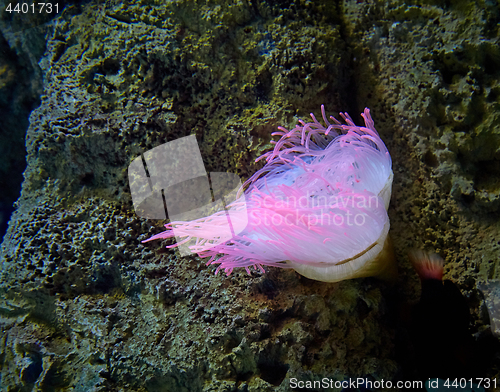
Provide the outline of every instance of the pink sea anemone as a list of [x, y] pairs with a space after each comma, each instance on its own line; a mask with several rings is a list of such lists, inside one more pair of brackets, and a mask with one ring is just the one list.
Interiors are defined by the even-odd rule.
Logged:
[[[347, 114], [341, 113], [345, 125], [332, 117], [328, 120], [322, 105], [323, 126], [311, 113], [312, 122], [300, 121], [291, 132], [281, 126], [275, 134], [280, 136], [273, 149], [256, 160], [266, 159], [266, 164], [244, 184], [236, 201], [227, 206], [227, 210], [189, 222], [172, 222], [166, 225], [167, 230], [143, 242], [176, 236], [178, 242], [168, 248], [183, 245], [201, 257], [210, 257], [207, 264], [219, 264], [217, 271], [222, 268], [228, 275], [235, 267], [244, 267], [248, 273], [251, 266], [264, 272], [263, 266], [290, 268], [309, 278], [329, 282], [365, 276], [389, 276], [394, 274], [395, 268], [388, 234], [389, 222], [387, 211], [391, 195], [392, 179], [391, 159], [386, 147], [378, 135], [368, 109], [363, 110], [364, 127], [356, 126]], [[227, 224], [227, 211], [231, 211], [231, 221], [234, 226], [247, 222], [245, 229], [229, 240], [220, 234], [222, 226]]]

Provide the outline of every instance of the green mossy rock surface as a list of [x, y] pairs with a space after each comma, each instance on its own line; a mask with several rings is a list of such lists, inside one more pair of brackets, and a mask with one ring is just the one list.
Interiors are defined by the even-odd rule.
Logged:
[[[394, 302], [410, 306], [418, 300], [420, 285], [405, 253], [415, 247], [435, 250], [445, 258], [445, 277], [454, 281], [468, 300], [473, 317], [473, 333], [488, 334], [489, 311], [494, 307], [500, 274], [500, 90], [499, 7], [492, 2], [346, 1], [281, 1], [273, 7], [262, 1], [180, 1], [170, 2], [151, 1], [91, 3], [69, 7], [47, 27], [46, 51], [40, 62], [44, 85], [39, 107], [32, 111], [26, 139], [27, 163], [21, 195], [1, 248], [0, 371], [2, 391], [288, 391], [291, 378], [307, 381], [364, 377], [374, 380], [398, 380], [409, 373], [399, 348], [406, 336], [400, 334]], [[292, 127], [311, 112], [320, 117], [320, 104], [324, 104], [328, 113], [349, 112], [358, 124], [363, 107], [370, 107], [376, 126], [393, 159], [394, 185], [389, 216], [400, 276], [392, 287], [371, 278], [330, 284], [308, 280], [289, 270], [269, 269], [266, 274], [235, 271], [227, 278], [195, 256], [182, 258], [163, 241], [140, 244], [143, 240], [161, 231], [163, 222], [141, 219], [134, 212], [126, 171], [131, 161], [156, 146], [193, 133], [197, 137], [207, 172], [233, 172], [246, 179], [263, 164], [253, 161], [270, 147], [271, 134], [279, 126]], [[483, 377], [497, 377], [499, 369], [492, 366]], [[496, 313], [493, 333], [500, 333]]]

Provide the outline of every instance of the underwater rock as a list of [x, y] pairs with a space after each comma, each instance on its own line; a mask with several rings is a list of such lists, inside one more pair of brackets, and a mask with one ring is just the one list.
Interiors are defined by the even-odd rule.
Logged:
[[[498, 221], [485, 215], [497, 207], [486, 199], [486, 207], [476, 203], [478, 188], [491, 194], [489, 178], [496, 178], [495, 155], [486, 147], [483, 135], [495, 135], [490, 109], [495, 107], [495, 67], [475, 67], [469, 56], [448, 65], [447, 52], [471, 47], [481, 65], [491, 63], [480, 56], [498, 39], [494, 12], [468, 1], [419, 6], [397, 2], [344, 2], [343, 8], [328, 1], [281, 3], [281, 8], [271, 8], [264, 2], [235, 1], [180, 1], [146, 5], [132, 2], [99, 4], [91, 2], [69, 8], [52, 25], [40, 66], [45, 80], [40, 106], [32, 112], [26, 142], [28, 165], [20, 197], [1, 248], [1, 380], [6, 390], [37, 388], [43, 392], [57, 389], [151, 391], [288, 390], [291, 377], [314, 381], [326, 376], [336, 380], [368, 376], [374, 379], [392, 379], [402, 370], [395, 354], [394, 330], [383, 284], [368, 279], [335, 283], [313, 282], [289, 270], [249, 276], [235, 271], [230, 277], [212, 275], [194, 256], [180, 261], [175, 254], [138, 245], [161, 228], [135, 215], [127, 182], [127, 168], [131, 160], [153, 147], [184, 136], [196, 134], [207, 171], [230, 171], [246, 179], [260, 167], [252, 161], [270, 147], [269, 135], [280, 123], [288, 127], [324, 103], [326, 107], [355, 114], [370, 106], [382, 139], [386, 142], [394, 164], [394, 188], [389, 212], [395, 249], [403, 272], [395, 293], [411, 298], [419, 291], [403, 256], [409, 247], [425, 244], [446, 256], [445, 275], [454, 281], [471, 301], [477, 329], [487, 322], [477, 315], [483, 304], [476, 291], [476, 282], [499, 278]], [[488, 161], [461, 157], [459, 151], [488, 153]], [[457, 113], [483, 128], [460, 128]]]

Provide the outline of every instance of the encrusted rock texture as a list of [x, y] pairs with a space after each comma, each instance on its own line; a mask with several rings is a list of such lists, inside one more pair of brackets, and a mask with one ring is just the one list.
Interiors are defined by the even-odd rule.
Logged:
[[[44, 52], [46, 27], [43, 23], [47, 15], [39, 14], [21, 15], [2, 12], [0, 16], [0, 116], [1, 120], [0, 127], [0, 187], [0, 243], [7, 229], [7, 224], [15, 202], [19, 198], [23, 174], [26, 167], [26, 155], [25, 142], [26, 130], [29, 125], [29, 113], [40, 104], [39, 97], [42, 91], [42, 84], [41, 71], [37, 64]], [[23, 28], [27, 23], [33, 27], [27, 31]]]
[[[342, 380], [359, 377], [375, 380], [405, 380], [412, 375], [400, 347], [408, 337], [401, 333], [396, 308], [416, 303], [421, 285], [405, 254], [411, 247], [433, 250], [445, 257], [445, 277], [456, 283], [470, 304], [476, 336], [500, 332], [497, 312], [500, 244], [500, 81], [499, 9], [495, 2], [447, 1], [281, 1], [272, 6], [263, 1], [92, 2], [69, 7], [49, 25], [45, 53], [39, 64], [44, 79], [40, 106], [31, 112], [26, 140], [27, 163], [21, 195], [1, 248], [1, 308], [0, 382], [4, 391], [290, 391], [290, 380]], [[392, 285], [369, 278], [330, 284], [308, 280], [291, 271], [268, 268], [268, 273], [235, 271], [228, 277], [194, 256], [181, 258], [164, 240], [141, 245], [141, 241], [161, 231], [163, 222], [139, 218], [134, 212], [126, 171], [131, 161], [153, 147], [193, 133], [197, 137], [207, 172], [233, 172], [245, 180], [261, 165], [253, 160], [271, 147], [271, 134], [279, 124], [289, 127], [312, 112], [319, 116], [321, 103], [329, 113], [349, 112], [358, 124], [363, 107], [370, 107], [375, 123], [393, 158], [394, 184], [390, 210], [391, 231], [400, 270], [399, 280]], [[494, 363], [482, 377], [499, 376]]]

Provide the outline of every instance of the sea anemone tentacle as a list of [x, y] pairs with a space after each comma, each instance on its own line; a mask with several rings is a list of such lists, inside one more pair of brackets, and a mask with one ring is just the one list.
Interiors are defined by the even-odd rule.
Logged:
[[[218, 264], [216, 272], [223, 270], [228, 274], [239, 267], [264, 271], [264, 266], [291, 268], [309, 278], [330, 282], [357, 277], [381, 275], [386, 277], [394, 275], [395, 269], [388, 231], [390, 226], [387, 211], [390, 199], [393, 178], [390, 155], [374, 126], [369, 109], [365, 109], [362, 115], [366, 126], [356, 126], [348, 113], [340, 113], [344, 124], [331, 116], [328, 121], [323, 104], [321, 110], [324, 126], [312, 113], [310, 122], [301, 121], [291, 130], [281, 127], [272, 134], [280, 137], [272, 149], [255, 160], [265, 159], [265, 165], [246, 181], [238, 193], [236, 201], [226, 206], [226, 210], [189, 222], [172, 222], [164, 226], [167, 230], [143, 242], [156, 239], [176, 237], [178, 245], [188, 246], [191, 252], [209, 258], [207, 265]], [[229, 238], [221, 234], [221, 228], [227, 225], [227, 211], [231, 211], [231, 223], [238, 224], [248, 223], [243, 231]]]

